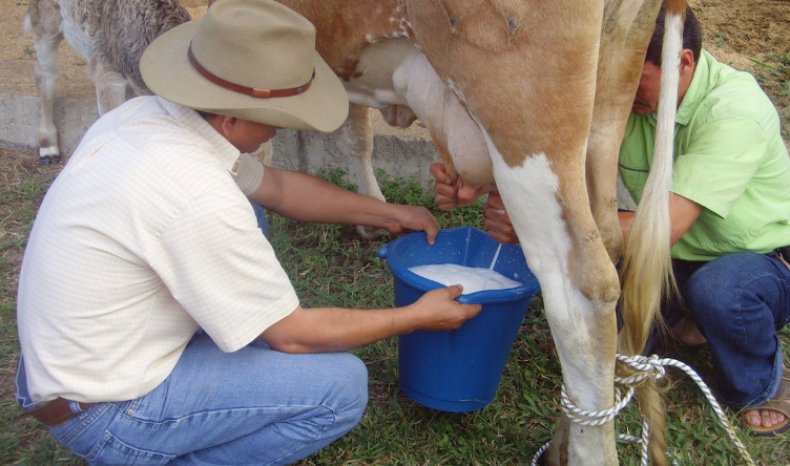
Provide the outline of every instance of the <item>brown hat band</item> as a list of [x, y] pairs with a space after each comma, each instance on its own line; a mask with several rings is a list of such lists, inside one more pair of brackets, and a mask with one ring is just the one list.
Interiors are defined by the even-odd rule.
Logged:
[[302, 93], [309, 89], [311, 83], [315, 76], [315, 70], [308, 82], [300, 86], [292, 88], [277, 89], [255, 88], [241, 85], [227, 81], [215, 75], [202, 66], [193, 54], [191, 44], [188, 50], [188, 56], [190, 63], [199, 74], [220, 87], [257, 98], [263, 98], [286, 97], [297, 95]]

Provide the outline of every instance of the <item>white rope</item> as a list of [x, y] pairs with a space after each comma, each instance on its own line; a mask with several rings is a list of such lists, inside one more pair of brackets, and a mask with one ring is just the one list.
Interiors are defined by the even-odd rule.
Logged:
[[[711, 405], [721, 424], [737, 448], [741, 456], [748, 465], [755, 466], [746, 448], [737, 436], [726, 415], [708, 387], [691, 367], [680, 361], [668, 358], [659, 359], [656, 354], [649, 357], [639, 355], [631, 357], [617, 354], [617, 360], [633, 369], [635, 373], [627, 377], [615, 377], [615, 383], [626, 386], [627, 390], [625, 398], [621, 396], [620, 392], [616, 392], [617, 401], [613, 407], [605, 410], [595, 411], [584, 410], [576, 406], [567, 395], [565, 385], [561, 391], [561, 405], [565, 414], [574, 422], [588, 426], [600, 426], [613, 420], [616, 415], [629, 403], [633, 396], [635, 386], [649, 378], [657, 380], [665, 376], [665, 366], [674, 367], [680, 369], [694, 381], [703, 393]], [[622, 434], [618, 436], [619, 440], [642, 445], [641, 458], [641, 466], [649, 465], [648, 444], [650, 430], [645, 419], [643, 421], [641, 439], [630, 435]], [[532, 460], [531, 466], [536, 466], [543, 453], [551, 446], [549, 441], [537, 451]]]
[[570, 419], [579, 424], [589, 426], [601, 426], [613, 420], [618, 413], [630, 402], [635, 392], [634, 387], [628, 387], [624, 399], [619, 392], [616, 392], [617, 401], [613, 407], [606, 410], [596, 411], [590, 411], [579, 408], [568, 397], [564, 384], [561, 390], [561, 405], [565, 413]]
[[540, 447], [533, 457], [532, 462], [531, 460], [530, 466], [537, 466], [539, 460], [542, 456], [545, 451], [550, 447], [550, 442], [546, 442]]
[[648, 420], [643, 419], [642, 436], [639, 443], [640, 443], [642, 447], [641, 452], [641, 466], [647, 466], [649, 463], [649, 448], [648, 450], [650, 433], [651, 428], [647, 421]]

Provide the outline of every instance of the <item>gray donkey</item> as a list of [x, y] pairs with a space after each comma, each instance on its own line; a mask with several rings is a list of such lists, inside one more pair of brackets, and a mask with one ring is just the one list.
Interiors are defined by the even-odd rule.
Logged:
[[56, 164], [61, 156], [58, 140], [58, 132], [53, 119], [54, 96], [57, 77], [58, 47], [63, 38], [87, 61], [96, 92], [99, 115], [118, 106], [133, 94], [149, 94], [139, 71], [139, 60], [146, 46], [162, 33], [191, 19], [189, 13], [175, 0], [31, 0], [28, 13], [24, 23], [25, 30], [32, 33], [37, 56], [35, 72], [40, 100], [40, 122], [38, 134], [40, 164]]

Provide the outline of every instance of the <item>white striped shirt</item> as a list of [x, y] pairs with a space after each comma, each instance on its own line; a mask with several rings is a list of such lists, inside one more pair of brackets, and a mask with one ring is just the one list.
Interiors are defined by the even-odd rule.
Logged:
[[201, 326], [224, 352], [239, 350], [299, 305], [297, 295], [267, 240], [258, 229], [252, 208], [231, 174], [236, 169], [239, 182], [249, 192], [259, 185], [262, 171], [258, 163], [239, 163], [239, 152], [194, 111], [157, 97], [136, 97], [99, 119], [88, 132], [45, 196], [29, 239], [21, 271], [17, 309], [20, 340], [32, 399], [38, 402], [59, 397], [84, 402], [131, 400], [149, 392], [168, 376], [195, 331]]

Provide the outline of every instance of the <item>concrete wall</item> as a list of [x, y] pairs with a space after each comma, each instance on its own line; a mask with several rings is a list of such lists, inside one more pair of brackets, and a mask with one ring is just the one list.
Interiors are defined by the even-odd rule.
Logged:
[[[438, 155], [425, 130], [414, 128], [407, 131], [394, 129], [380, 132], [374, 135], [374, 167], [383, 170], [392, 178], [416, 179], [428, 189], [431, 185], [431, 178], [428, 170], [431, 163], [438, 160]], [[349, 158], [336, 144], [332, 134], [286, 130], [280, 130], [274, 141], [275, 153], [273, 165], [315, 173], [324, 168], [342, 168], [349, 172], [349, 167], [357, 162]], [[0, 143], [30, 147], [37, 147], [37, 132], [39, 117], [38, 100], [37, 96], [6, 94], [0, 94]], [[88, 128], [98, 117], [95, 102], [91, 100], [56, 99], [55, 116], [58, 125], [61, 148], [65, 154], [71, 154]]]

